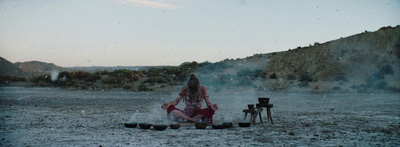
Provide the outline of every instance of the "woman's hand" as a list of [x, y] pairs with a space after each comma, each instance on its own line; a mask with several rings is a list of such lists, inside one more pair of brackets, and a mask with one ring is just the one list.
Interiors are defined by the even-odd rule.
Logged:
[[218, 108], [217, 104], [212, 104], [211, 107], [214, 111], [218, 110]]
[[165, 103], [162, 105], [162, 109], [163, 109], [165, 110], [169, 108], [171, 104], [169, 103]]

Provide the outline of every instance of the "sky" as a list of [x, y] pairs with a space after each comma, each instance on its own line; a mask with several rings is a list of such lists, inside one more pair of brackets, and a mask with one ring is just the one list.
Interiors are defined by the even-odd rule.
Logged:
[[400, 0], [0, 0], [0, 56], [12, 62], [40, 61], [55, 64], [63, 67], [86, 66], [136, 66], [179, 65], [185, 62], [217, 62], [222, 60], [243, 58], [257, 54], [285, 51], [317, 42], [322, 43], [367, 31], [375, 31], [384, 26], [395, 26], [400, 24]]

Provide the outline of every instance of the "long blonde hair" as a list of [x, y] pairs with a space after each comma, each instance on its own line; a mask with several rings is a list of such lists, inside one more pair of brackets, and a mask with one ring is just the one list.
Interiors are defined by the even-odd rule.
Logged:
[[196, 75], [195, 74], [191, 74], [189, 79], [187, 83], [188, 91], [188, 96], [191, 104], [194, 100], [196, 102], [200, 102], [201, 96], [202, 92], [201, 94], [201, 89], [200, 82]]

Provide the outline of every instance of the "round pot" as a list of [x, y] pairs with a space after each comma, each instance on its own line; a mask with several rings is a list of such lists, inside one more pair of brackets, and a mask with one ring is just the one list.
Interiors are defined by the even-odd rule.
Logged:
[[180, 124], [170, 124], [170, 128], [173, 129], [179, 129], [180, 128]]
[[269, 102], [270, 98], [258, 98], [259, 104], [264, 105], [269, 104]]
[[123, 124], [125, 125], [124, 126], [128, 128], [136, 128], [137, 127], [137, 123], [133, 122], [127, 122]]
[[251, 123], [249, 122], [240, 122], [238, 123], [240, 127], [250, 127]]
[[248, 104], [248, 109], [254, 109], [254, 104]]
[[145, 129], [149, 129], [152, 127], [150, 126], [154, 126], [152, 124], [144, 123], [139, 123], [140, 128]]
[[207, 123], [195, 123], [195, 127], [198, 129], [205, 129], [207, 127]]
[[160, 130], [158, 131], [164, 130], [169, 126], [162, 124], [157, 124], [159, 125], [155, 125], [152, 127], [156, 130]]
[[214, 129], [223, 129], [225, 127], [221, 124], [213, 124], [212, 127]]
[[225, 122], [221, 124], [223, 125], [222, 126], [225, 128], [229, 128], [233, 126], [233, 123], [231, 122]]

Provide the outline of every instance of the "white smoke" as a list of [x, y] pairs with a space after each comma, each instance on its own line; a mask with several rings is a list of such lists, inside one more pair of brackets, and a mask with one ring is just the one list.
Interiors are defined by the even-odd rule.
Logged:
[[53, 82], [57, 81], [59, 75], [59, 71], [53, 70], [51, 73], [51, 79]]

